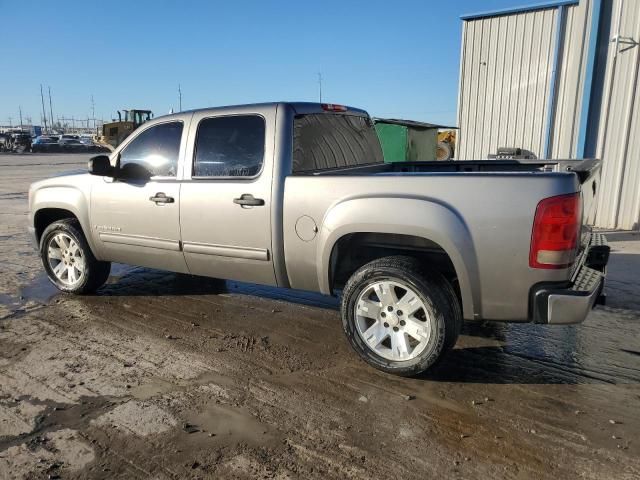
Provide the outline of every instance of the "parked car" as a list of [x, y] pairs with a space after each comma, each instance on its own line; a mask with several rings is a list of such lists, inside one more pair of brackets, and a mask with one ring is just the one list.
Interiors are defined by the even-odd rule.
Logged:
[[74, 134], [63, 134], [59, 136], [59, 140], [80, 140], [80, 135]]
[[5, 145], [6, 150], [12, 152], [21, 153], [30, 151], [32, 141], [31, 137], [29, 133], [21, 132], [10, 132]]
[[77, 139], [67, 138], [63, 135], [61, 139], [59, 140], [58, 144], [61, 151], [65, 152], [76, 153], [87, 152], [89, 151], [88, 146], [84, 144]]
[[10, 134], [4, 133], [0, 133], [0, 152], [3, 152], [10, 151], [10, 144], [11, 140], [10, 139]]
[[95, 156], [89, 163], [89, 173], [35, 182], [29, 190], [29, 229], [37, 243], [48, 278], [63, 292], [83, 294], [97, 290], [108, 278], [112, 261], [186, 273], [340, 295], [343, 330], [352, 346], [366, 362], [386, 372], [412, 376], [433, 366], [456, 342], [463, 319], [569, 324], [583, 321], [603, 290], [608, 251], [604, 237], [581, 224], [597, 193], [598, 161], [469, 161], [413, 162], [385, 164], [373, 124], [365, 111], [333, 104], [275, 103], [189, 111], [149, 120], [133, 133], [109, 156]]
[[31, 151], [35, 153], [50, 153], [59, 151], [59, 147], [57, 138], [53, 137], [45, 136], [38, 136], [33, 142], [31, 147]]
[[103, 152], [110, 153], [111, 149], [104, 145], [99, 144], [94, 142], [92, 137], [85, 136], [81, 136], [79, 140], [82, 144], [86, 146], [88, 152]]

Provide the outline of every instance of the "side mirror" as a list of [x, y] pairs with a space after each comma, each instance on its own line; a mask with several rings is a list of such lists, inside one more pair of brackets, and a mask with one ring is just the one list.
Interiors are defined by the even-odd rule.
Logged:
[[91, 158], [88, 163], [88, 170], [90, 174], [99, 176], [103, 176], [112, 177], [114, 174], [114, 168], [111, 166], [109, 157], [106, 155], [98, 155]]

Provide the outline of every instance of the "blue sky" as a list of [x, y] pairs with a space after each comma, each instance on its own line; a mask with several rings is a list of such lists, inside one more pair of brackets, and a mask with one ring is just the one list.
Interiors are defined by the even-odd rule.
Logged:
[[278, 100], [316, 101], [318, 97], [318, 71], [323, 76], [323, 100], [366, 108], [372, 115], [455, 124], [461, 32], [461, 14], [532, 3], [525, 0], [369, 1], [244, 1], [69, 1], [65, 2], [0, 0], [1, 23], [0, 34], [0, 124], [17, 123], [19, 107], [37, 123], [41, 117], [40, 84], [52, 89], [54, 119], [59, 116], [85, 118], [91, 114], [91, 94], [94, 98], [96, 117], [108, 120], [121, 108], [151, 108], [158, 116], [178, 107], [178, 83], [183, 90], [183, 109]]

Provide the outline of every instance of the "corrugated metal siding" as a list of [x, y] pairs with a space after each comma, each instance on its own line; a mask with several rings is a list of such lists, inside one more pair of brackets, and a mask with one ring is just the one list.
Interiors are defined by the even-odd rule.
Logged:
[[498, 147], [521, 147], [532, 151], [541, 157], [544, 141], [548, 95], [553, 65], [555, 31], [558, 17], [556, 8], [473, 20], [464, 22], [460, 90], [458, 109], [458, 124], [460, 128], [457, 153], [457, 159], [481, 159], [496, 151]]
[[[482, 159], [502, 146], [527, 148], [542, 158], [546, 134], [547, 116], [558, 13], [557, 8], [464, 21], [458, 113], [459, 133], [457, 159]], [[640, 229], [640, 44], [614, 44], [607, 38], [599, 38], [598, 43], [608, 48], [604, 86], [592, 92], [592, 98], [601, 104], [589, 114], [599, 114], [596, 155], [604, 161], [596, 213], [588, 222], [603, 228]], [[560, 65], [556, 80], [556, 100], [552, 125], [551, 158], [575, 158], [580, 124], [584, 81], [586, 73], [589, 40], [593, 10], [593, 0], [581, 0], [579, 4], [566, 7], [566, 16], [561, 34]], [[640, 43], [640, 0], [602, 0], [603, 8], [612, 9], [610, 33]]]
[[[638, 76], [640, 65], [640, 45], [610, 43], [608, 54], [605, 88], [598, 143], [598, 155], [603, 161], [602, 178], [595, 222], [596, 226], [607, 228], [638, 229], [640, 221], [640, 82]], [[640, 2], [636, 0], [615, 0], [613, 6], [611, 36], [619, 35], [640, 43]]]
[[561, 51], [561, 62], [558, 77], [555, 113], [552, 129], [551, 148], [551, 158], [576, 158], [576, 152], [578, 132], [580, 126], [581, 104], [584, 84], [583, 80], [587, 63], [589, 32], [592, 11], [589, 0], [582, 0], [578, 5], [567, 8], [567, 12], [563, 35], [563, 39]]

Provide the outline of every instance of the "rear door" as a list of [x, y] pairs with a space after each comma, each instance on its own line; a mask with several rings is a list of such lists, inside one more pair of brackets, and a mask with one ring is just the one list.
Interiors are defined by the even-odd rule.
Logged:
[[180, 159], [184, 154], [190, 114], [184, 117], [141, 127], [120, 151], [120, 172], [117, 179], [105, 178], [93, 185], [91, 199], [91, 221], [102, 259], [181, 272], [187, 272], [186, 264], [180, 246], [179, 204], [181, 187], [179, 176]]
[[202, 112], [196, 112], [192, 120], [185, 163], [185, 177], [181, 193], [180, 213], [181, 235], [185, 260], [192, 274], [259, 283], [275, 286], [271, 237], [271, 195], [275, 125], [275, 108], [255, 106], [246, 108], [233, 114]]

